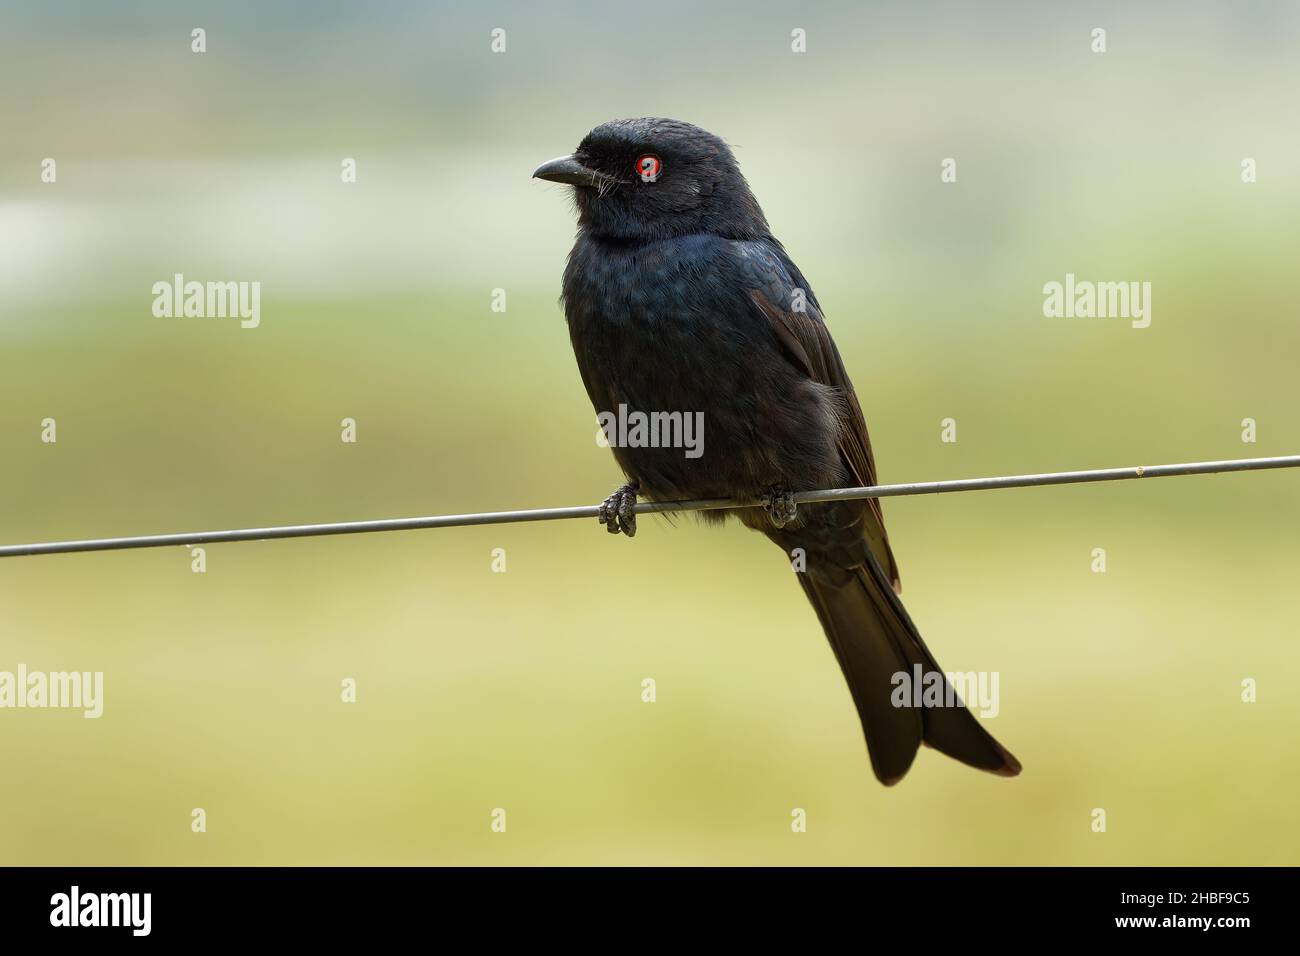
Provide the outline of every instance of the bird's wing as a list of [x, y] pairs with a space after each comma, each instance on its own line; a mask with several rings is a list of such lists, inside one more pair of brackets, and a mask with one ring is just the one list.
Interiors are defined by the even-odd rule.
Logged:
[[[775, 239], [734, 243], [753, 304], [765, 318], [791, 362], [813, 381], [836, 389], [845, 403], [838, 438], [839, 451], [847, 469], [860, 486], [876, 485], [876, 468], [865, 419], [855, 392], [816, 299], [805, 279]], [[898, 569], [890, 547], [879, 499], [868, 499], [867, 537], [877, 558], [887, 571], [895, 591], [901, 592]]]

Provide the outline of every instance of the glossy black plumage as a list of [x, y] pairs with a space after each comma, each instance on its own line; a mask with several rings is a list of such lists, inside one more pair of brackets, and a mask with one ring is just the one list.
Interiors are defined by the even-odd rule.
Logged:
[[[680, 121], [648, 118], [610, 122], [590, 132], [574, 154], [541, 167], [536, 176], [573, 185], [580, 229], [563, 278], [563, 300], [578, 367], [597, 413], [617, 410], [704, 412], [704, 454], [692, 460], [679, 448], [613, 447], [623, 472], [650, 498], [761, 497], [774, 488], [800, 489], [875, 484], [874, 460], [862, 411], [811, 287], [771, 232], [729, 149], [717, 136]], [[760, 509], [736, 512], [742, 522], [768, 536], [789, 554], [802, 548], [807, 570], [796, 576], [819, 617], [851, 690], [878, 779], [890, 785], [905, 775], [922, 741], [972, 766], [1006, 775], [1018, 774], [1021, 765], [963, 707], [916, 709], [891, 705], [894, 673], [938, 669], [897, 596], [898, 574], [877, 500], [802, 506], [792, 522], [780, 528]], [[637, 174], [647, 168], [658, 172], [651, 182]], [[709, 512], [710, 520], [725, 520], [726, 512]]]

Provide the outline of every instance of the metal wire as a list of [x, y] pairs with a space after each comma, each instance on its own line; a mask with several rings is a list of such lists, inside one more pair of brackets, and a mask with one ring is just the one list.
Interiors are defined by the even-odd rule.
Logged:
[[[598, 517], [598, 505], [330, 523], [122, 537], [0, 546], [0, 558], [33, 555], [149, 548], [377, 532], [397, 531]], [[1007, 476], [806, 491], [793, 495], [797, 504], [1041, 486], [1300, 467], [1300, 455], [1289, 456]], [[636, 514], [688, 512], [759, 506], [760, 502], [723, 499], [705, 499], [688, 501], [642, 502], [635, 507]]]

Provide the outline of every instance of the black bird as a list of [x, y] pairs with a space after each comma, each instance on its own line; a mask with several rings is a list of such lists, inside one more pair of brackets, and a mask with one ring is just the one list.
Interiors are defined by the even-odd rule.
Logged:
[[[597, 413], [704, 413], [703, 453], [691, 458], [680, 448], [610, 443], [628, 482], [603, 502], [600, 521], [612, 532], [634, 535], [637, 494], [660, 500], [725, 497], [766, 502], [763, 507], [734, 511], [745, 525], [765, 534], [790, 555], [803, 556], [807, 571], [796, 575], [824, 627], [859, 712], [874, 772], [888, 786], [905, 776], [922, 742], [968, 765], [1009, 777], [1020, 773], [1020, 763], [988, 733], [965, 707], [893, 706], [894, 675], [940, 672], [899, 598], [899, 577], [877, 500], [794, 506], [791, 490], [876, 484], [876, 471], [863, 413], [814, 293], [769, 227], [729, 148], [719, 137], [693, 125], [672, 119], [642, 118], [609, 122], [589, 132], [574, 154], [544, 163], [533, 176], [573, 186], [580, 229], [563, 277], [563, 303], [580, 374]], [[728, 512], [703, 512], [706, 520], [724, 521]]]

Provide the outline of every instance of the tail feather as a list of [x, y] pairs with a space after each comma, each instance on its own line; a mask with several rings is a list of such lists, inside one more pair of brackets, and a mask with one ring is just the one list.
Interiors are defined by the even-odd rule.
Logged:
[[883, 784], [893, 785], [907, 773], [923, 738], [922, 717], [916, 709], [893, 707], [890, 700], [893, 674], [903, 668], [902, 660], [881, 619], [867, 602], [865, 593], [854, 580], [846, 588], [827, 585], [805, 573], [797, 576], [818, 615], [848, 684], [862, 724], [874, 773]]
[[[908, 772], [921, 742], [967, 765], [1005, 776], [1016, 776], [1022, 768], [1016, 758], [992, 737], [966, 707], [893, 707], [894, 675], [900, 671], [910, 674], [918, 664], [924, 674], [941, 671], [874, 556], [869, 554], [867, 564], [856, 569], [844, 584], [833, 584], [808, 574], [799, 575], [800, 582], [817, 613], [846, 678], [863, 727], [875, 775], [885, 785], [893, 785]], [[942, 678], [945, 691], [949, 688], [946, 676]]]

